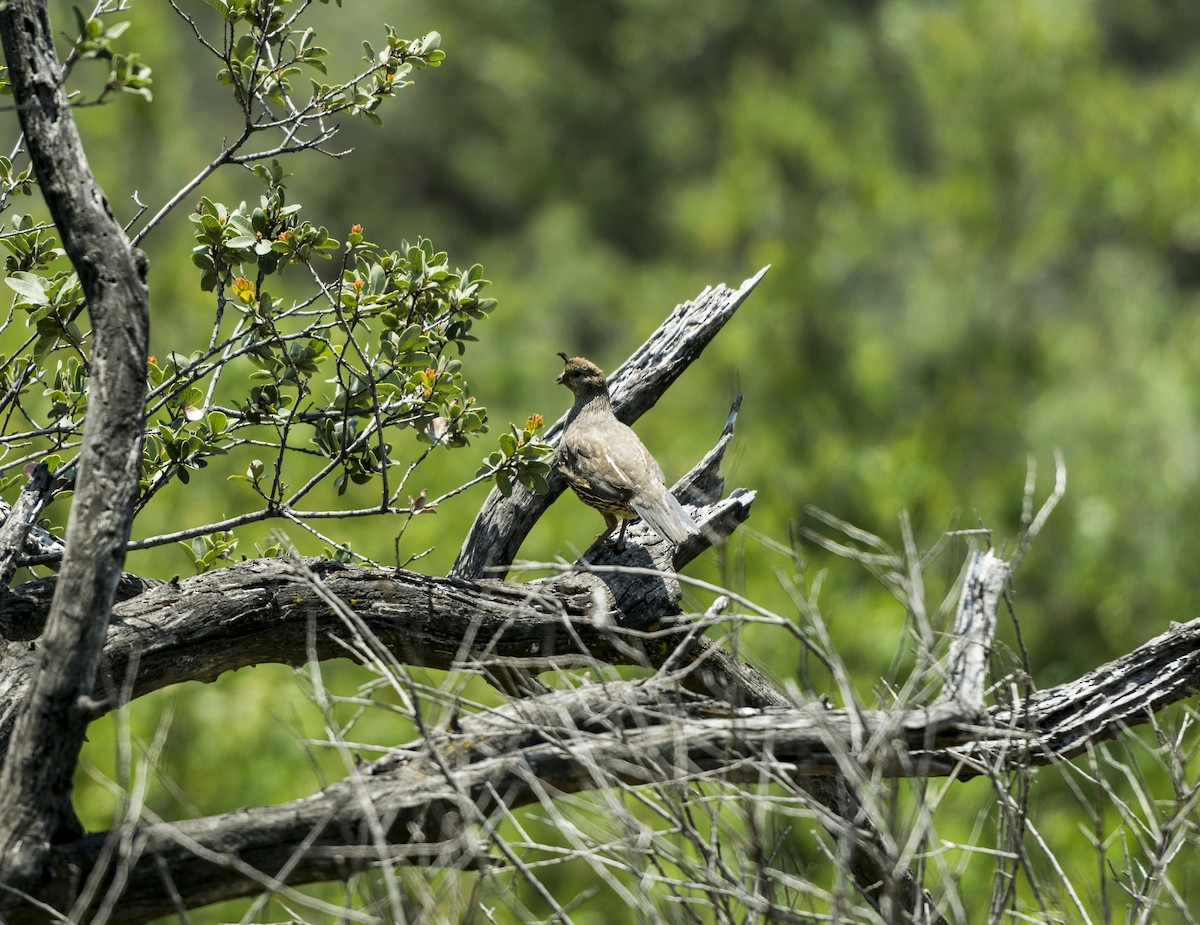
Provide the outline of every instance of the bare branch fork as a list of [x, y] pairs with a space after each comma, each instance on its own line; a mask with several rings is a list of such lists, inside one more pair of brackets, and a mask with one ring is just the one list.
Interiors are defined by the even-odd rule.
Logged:
[[[741, 708], [680, 690], [674, 677], [570, 689], [461, 719], [364, 768], [358, 782], [342, 781], [298, 802], [176, 823], [152, 822], [137, 826], [123, 875], [128, 879], [121, 920], [140, 921], [173, 911], [158, 871], [162, 866], [200, 878], [209, 902], [279, 887], [266, 872], [288, 867], [287, 882], [340, 878], [359, 869], [354, 848], [366, 823], [355, 786], [365, 786], [371, 808], [389, 820], [388, 847], [397, 863], [472, 866], [489, 863], [485, 847], [466, 834], [507, 809], [539, 801], [544, 792], [570, 792], [624, 783], [718, 780], [734, 783], [789, 782], [860, 774], [864, 763], [886, 776], [960, 776], [1061, 760], [1150, 718], [1152, 711], [1195, 693], [1200, 675], [1200, 622], [1175, 627], [1126, 656], [1007, 709], [993, 708], [972, 724], [939, 707], [885, 713], [827, 709], [824, 705]], [[330, 592], [375, 595], [384, 578], [375, 571], [348, 567], [322, 576], [278, 575], [280, 598], [320, 581]], [[60, 847], [54, 861], [78, 876], [93, 871], [109, 835], [97, 833]], [[395, 621], [378, 619], [369, 600], [359, 611], [370, 629], [395, 628]], [[286, 657], [300, 660], [303, 642], [280, 642]], [[197, 628], [194, 617], [170, 628], [176, 639]], [[1152, 696], [1145, 701], [1130, 693], [1143, 689], [1147, 678], [1157, 679]], [[454, 756], [450, 780], [434, 756]], [[410, 612], [405, 628], [410, 631], [430, 621]], [[547, 637], [562, 620], [542, 614]], [[580, 618], [574, 629], [585, 634], [595, 625]], [[603, 653], [604, 644], [585, 636], [583, 642]], [[1010, 731], [1019, 716], [1019, 749]], [[626, 634], [626, 648], [637, 646], [637, 634]], [[193, 647], [197, 654], [209, 648], [202, 638]]]

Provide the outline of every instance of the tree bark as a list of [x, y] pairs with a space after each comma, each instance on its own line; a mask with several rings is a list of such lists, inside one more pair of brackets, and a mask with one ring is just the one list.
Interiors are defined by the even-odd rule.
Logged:
[[[120, 576], [140, 469], [148, 335], [147, 294], [142, 260], [134, 252], [91, 173], [60, 77], [49, 20], [42, 0], [10, 0], [0, 5], [0, 31], [18, 113], [40, 189], [81, 283], [92, 322], [93, 348], [89, 363], [89, 408], [82, 444], [76, 490], [67, 527], [66, 550], [30, 684], [0, 776], [0, 880], [12, 889], [29, 889], [40, 875], [52, 844], [81, 834], [70, 801], [72, 776], [91, 713], [88, 709], [114, 594]], [[14, 904], [14, 892], [4, 891], [0, 908]]]

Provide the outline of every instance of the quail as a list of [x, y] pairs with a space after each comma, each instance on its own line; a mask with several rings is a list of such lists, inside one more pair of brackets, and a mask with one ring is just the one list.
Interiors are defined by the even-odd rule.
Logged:
[[601, 513], [607, 528], [597, 537], [598, 541], [608, 540], [620, 521], [620, 530], [614, 545], [623, 549], [626, 524], [640, 516], [658, 535], [677, 546], [699, 531], [688, 514], [666, 488], [660, 467], [633, 431], [614, 416], [604, 372], [588, 359], [559, 353], [566, 365], [556, 381], [570, 388], [575, 400], [568, 416], [555, 458], [555, 466], [581, 500]]

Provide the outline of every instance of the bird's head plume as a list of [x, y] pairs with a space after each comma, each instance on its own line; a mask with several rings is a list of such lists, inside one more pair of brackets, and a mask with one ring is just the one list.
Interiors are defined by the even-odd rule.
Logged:
[[564, 360], [565, 368], [555, 381], [568, 387], [577, 398], [581, 397], [585, 398], [600, 394], [607, 394], [607, 384], [604, 372], [593, 362], [583, 357], [571, 357], [559, 351], [558, 355]]

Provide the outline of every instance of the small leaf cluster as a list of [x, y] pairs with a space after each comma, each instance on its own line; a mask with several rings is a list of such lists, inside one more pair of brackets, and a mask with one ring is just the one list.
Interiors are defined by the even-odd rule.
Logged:
[[420, 38], [410, 40], [401, 38], [391, 26], [386, 26], [386, 43], [378, 52], [369, 41], [363, 43], [368, 70], [363, 78], [340, 87], [313, 82], [314, 100], [328, 114], [343, 112], [364, 118], [378, 126], [383, 123], [376, 111], [384, 99], [392, 97], [401, 89], [412, 84], [408, 77], [416, 70], [440, 66], [446, 54], [440, 49], [441, 35], [433, 31]]
[[119, 22], [107, 27], [99, 16], [86, 16], [79, 7], [73, 7], [77, 30], [68, 57], [74, 60], [101, 59], [112, 60], [115, 55], [113, 44], [129, 28], [129, 21]]
[[106, 26], [98, 15], [86, 16], [79, 7], [73, 7], [77, 26], [77, 32], [66, 60], [68, 67], [81, 60], [101, 60], [108, 63], [109, 72], [98, 100], [115, 90], [140, 96], [149, 102], [152, 98], [151, 88], [152, 82], [151, 69], [141, 62], [140, 54], [115, 51], [114, 44], [126, 31], [130, 23], [125, 21]]
[[[219, 12], [228, 24], [243, 22], [262, 32], [277, 33], [293, 14], [292, 9], [295, 0], [205, 0], [208, 6]], [[335, 0], [337, 6], [341, 8], [341, 0]], [[324, 4], [328, 4], [329, 0], [320, 0]]]
[[[411, 83], [410, 77], [416, 70], [439, 66], [444, 59], [440, 35], [434, 31], [413, 40], [402, 38], [388, 25], [381, 49], [364, 40], [366, 66], [349, 79], [326, 83], [328, 50], [315, 42], [315, 30], [298, 25], [304, 3], [298, 11], [293, 0], [205, 0], [225, 19], [222, 40], [209, 46], [221, 61], [217, 81], [231, 88], [246, 121], [247, 135], [280, 127], [281, 121], [274, 109], [283, 106], [291, 113], [285, 149], [302, 150], [327, 140], [338, 130], [326, 121], [329, 116], [343, 115], [362, 117], [378, 125], [380, 104]], [[297, 94], [297, 78], [307, 73], [311, 81], [307, 100]], [[295, 132], [299, 127], [313, 127], [309, 138]]]
[[324, 455], [338, 462], [340, 471], [333, 481], [338, 495], [343, 495], [351, 483], [361, 485], [368, 483], [392, 462], [388, 457], [392, 445], [366, 439], [360, 432], [360, 418], [347, 418], [337, 421], [326, 418], [318, 421], [314, 426], [313, 442]]
[[221, 531], [194, 538], [190, 542], [182, 541], [178, 544], [185, 549], [189, 556], [197, 574], [201, 574], [212, 570], [222, 564], [232, 561], [238, 542], [233, 533], [229, 531]]
[[356, 356], [343, 351], [332, 406], [347, 413], [363, 413], [382, 403], [402, 412], [404, 423], [415, 428], [429, 443], [464, 446], [472, 435], [486, 430], [486, 415], [462, 382], [461, 363], [446, 351], [461, 355], [472, 337], [472, 325], [493, 310], [496, 301], [481, 295], [488, 283], [479, 264], [463, 270], [451, 267], [447, 252], [436, 251], [429, 239], [401, 243], [399, 250], [385, 251], [364, 239], [357, 225], [348, 236], [348, 261], [337, 296], [337, 307], [347, 334], [359, 347]]
[[51, 226], [36, 222], [30, 214], [13, 216], [8, 230], [0, 234], [0, 244], [10, 253], [5, 257], [6, 284], [15, 294], [13, 307], [25, 313], [27, 325], [36, 330], [32, 356], [39, 362], [64, 341], [74, 350], [79, 351], [86, 337], [74, 319], [82, 308], [83, 294], [77, 275], [69, 268], [41, 275], [38, 271], [48, 271], [65, 253], [51, 233]]
[[[308, 393], [307, 383], [316, 372], [329, 350], [328, 343], [314, 338], [306, 341], [291, 340], [279, 349], [267, 342], [255, 343], [247, 352], [246, 357], [258, 368], [250, 376], [251, 381], [268, 381], [276, 387], [297, 386], [302, 394]], [[278, 398], [274, 398], [276, 405], [281, 402]]]
[[[10, 195], [30, 195], [36, 181], [31, 167], [20, 170], [15, 167], [10, 158], [0, 155], [0, 201], [6, 200]], [[0, 83], [0, 96], [3, 92], [3, 85]]]
[[48, 417], [50, 426], [66, 430], [72, 430], [78, 421], [82, 420], [87, 408], [88, 369], [77, 357], [71, 356], [64, 362], [58, 362], [52, 382], [44, 389], [44, 394], [51, 402]]
[[334, 547], [326, 546], [323, 550], [323, 557], [334, 563], [344, 565], [351, 564], [354, 560], [355, 556], [349, 544], [344, 544]]
[[104, 88], [104, 93], [115, 90], [140, 96], [148, 101], [152, 99], [151, 81], [151, 68], [141, 63], [140, 56], [136, 53], [116, 54], [112, 60], [109, 75]]
[[[198, 242], [192, 256], [201, 273], [201, 287], [217, 293], [219, 320], [223, 306], [235, 308], [242, 318], [224, 347], [254, 367], [244, 385], [233, 397], [221, 391], [230, 424], [226, 443], [276, 447], [279, 454], [273, 465], [258, 459], [232, 480], [248, 483], [272, 508], [292, 507], [298, 499], [287, 496], [288, 455], [299, 449], [291, 435], [309, 434], [303, 453], [326, 460], [318, 482], [328, 475], [338, 494], [380, 479], [388, 499], [396, 496], [388, 477], [397, 430], [410, 429], [427, 447], [460, 447], [487, 430], [487, 414], [467, 388], [460, 357], [474, 337], [472, 328], [495, 308], [481, 265], [457, 268], [424, 237], [389, 250], [366, 239], [360, 225], [347, 233], [341, 273], [319, 297], [293, 303], [281, 295], [285, 275], [279, 275], [275, 296], [265, 289], [266, 277], [296, 263], [309, 268], [308, 280], [317, 277], [311, 261], [336, 246], [325, 230], [304, 222], [299, 205], [284, 204], [282, 174], [274, 164], [254, 171], [269, 187], [255, 209], [202, 199], [192, 218]], [[152, 471], [175, 474], [204, 461], [206, 433], [181, 427], [178, 413], [154, 431]], [[179, 382], [170, 386], [176, 405], [190, 400], [188, 377], [202, 378], [208, 357], [196, 356], [174, 367]], [[532, 451], [524, 447], [505, 468], [532, 478], [537, 468], [526, 464]]]
[[550, 470], [551, 447], [541, 440], [539, 435], [545, 422], [541, 414], [534, 413], [528, 417], [521, 431], [511, 424], [509, 432], [502, 433], [498, 439], [499, 448], [491, 453], [477, 472], [477, 476], [492, 475], [501, 494], [506, 497], [511, 493], [514, 479], [528, 490], [544, 495], [548, 490], [547, 480]]
[[83, 357], [82, 349], [86, 336], [76, 320], [83, 306], [83, 292], [76, 273], [66, 270], [43, 276], [29, 270], [14, 270], [14, 266], [44, 267], [63, 253], [49, 237], [42, 237], [44, 230], [32, 227], [27, 216], [18, 218], [18, 225], [25, 229], [0, 240], [13, 255], [6, 262], [10, 271], [4, 282], [16, 293], [13, 307], [26, 312], [26, 324], [37, 331], [32, 351], [35, 360], [41, 361], [63, 343]]
[[292, 262], [303, 262], [314, 256], [328, 257], [340, 245], [329, 236], [327, 229], [299, 220], [300, 204], [286, 204], [284, 189], [275, 173], [266, 171], [278, 171], [278, 165], [274, 163], [270, 169], [260, 166], [257, 172], [272, 179], [272, 189], [261, 197], [257, 206], [250, 209], [244, 201], [234, 210], [203, 196], [195, 213], [189, 216], [196, 228], [197, 245], [193, 248], [192, 261], [201, 271], [200, 286], [205, 291], [213, 291], [221, 279], [249, 265], [256, 266], [262, 276], [276, 273]]
[[363, 240], [361, 226], [355, 226], [348, 237], [348, 250], [355, 263], [345, 271], [339, 297], [342, 308], [358, 319], [378, 318], [386, 332], [391, 352], [409, 357], [413, 365], [425, 362], [438, 347], [453, 344], [459, 354], [463, 353], [466, 342], [474, 340], [470, 333], [473, 323], [486, 317], [496, 306], [495, 300], [481, 295], [490, 282], [483, 278], [483, 266], [476, 264], [465, 270], [451, 268], [446, 251], [436, 251], [428, 239], [422, 238], [413, 243], [401, 242], [399, 250], [385, 251]]
[[[87, 407], [89, 328], [83, 315], [83, 292], [77, 275], [69, 265], [50, 225], [39, 223], [31, 215], [14, 215], [0, 235], [0, 243], [6, 251], [4, 284], [13, 293], [12, 310], [0, 317], [0, 332], [6, 332], [15, 352], [10, 356], [0, 356], [0, 387], [6, 423], [0, 480], [21, 469], [27, 460], [39, 458], [46, 460], [78, 441]], [[13, 174], [11, 162], [0, 157], [0, 169], [18, 188], [7, 187], [0, 194], [0, 209], [11, 191], [28, 192], [28, 171]], [[17, 332], [21, 321], [30, 332], [23, 336]], [[10, 453], [14, 447], [21, 447], [24, 452]]]
[[248, 424], [254, 425], [268, 422], [285, 423], [296, 403], [295, 396], [281, 391], [279, 386], [273, 383], [250, 387], [246, 396], [239, 404], [239, 413]]
[[[13, 216], [10, 230], [0, 234], [0, 245], [10, 252], [4, 263], [7, 273], [28, 272], [48, 267], [52, 262], [66, 254], [50, 232], [51, 226], [35, 222], [32, 216], [27, 214]], [[11, 165], [6, 158], [0, 158], [0, 181], [7, 166], [11, 172]]]
[[268, 498], [268, 491], [261, 482], [266, 471], [265, 465], [261, 459], [255, 458], [250, 461], [244, 474], [232, 474], [227, 477], [228, 481], [235, 482], [245, 482], [252, 486], [261, 497]]
[[243, 19], [251, 24], [252, 29], [234, 38], [226, 48], [224, 58], [226, 66], [218, 71], [217, 80], [234, 89], [235, 96], [244, 108], [251, 100], [260, 96], [277, 103], [283, 103], [293, 89], [291, 79], [308, 67], [324, 74], [327, 49], [314, 44], [315, 32], [311, 28], [299, 31], [286, 30], [282, 35], [278, 51], [272, 54], [265, 53], [264, 36], [277, 32], [276, 15], [282, 13], [286, 3], [261, 4], [271, 9], [266, 18], [271, 22], [263, 24], [261, 12], [249, 9], [259, 5], [252, 3], [231, 3], [226, 18], [233, 23]]
[[[191, 472], [205, 468], [209, 458], [226, 454], [230, 431], [230, 422], [227, 414], [219, 410], [203, 410], [204, 395], [200, 388], [193, 386], [177, 391], [165, 402], [153, 421], [148, 421], [143, 451], [141, 487], [144, 501], [172, 477], [184, 484], [190, 483]], [[174, 379], [185, 366], [179, 357], [171, 355], [161, 366], [154, 357], [148, 363], [148, 384], [153, 388]]]

